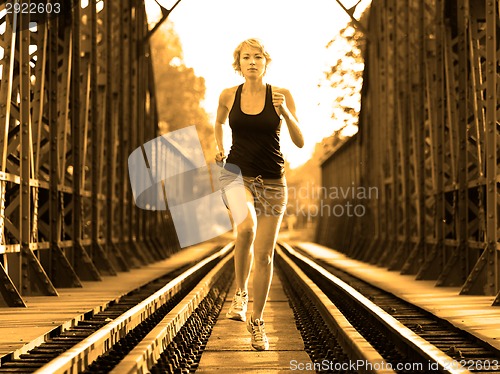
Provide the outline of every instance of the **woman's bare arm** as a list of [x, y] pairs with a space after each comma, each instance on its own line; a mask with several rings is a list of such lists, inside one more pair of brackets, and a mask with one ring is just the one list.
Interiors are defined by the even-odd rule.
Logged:
[[304, 139], [302, 133], [300, 129], [298, 120], [296, 114], [296, 109], [294, 100], [289, 90], [282, 88], [276, 88], [273, 92], [273, 105], [278, 108], [279, 114], [283, 116], [287, 125], [291, 138], [293, 142], [297, 147], [302, 148], [304, 144]]

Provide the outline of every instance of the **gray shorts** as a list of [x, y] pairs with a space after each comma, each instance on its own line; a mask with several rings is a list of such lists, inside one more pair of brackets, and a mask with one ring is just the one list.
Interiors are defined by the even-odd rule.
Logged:
[[[285, 176], [278, 179], [263, 179], [260, 175], [256, 177], [248, 177], [244, 176], [238, 180], [232, 172], [222, 169], [219, 180], [224, 204], [228, 207], [227, 199], [225, 193], [228, 189], [236, 187], [243, 187], [251, 193], [254, 198], [254, 205], [257, 216], [262, 215], [271, 215], [278, 216], [283, 215], [286, 209], [288, 194]], [[234, 183], [239, 180], [240, 183]], [[241, 184], [242, 179], [243, 184]]]

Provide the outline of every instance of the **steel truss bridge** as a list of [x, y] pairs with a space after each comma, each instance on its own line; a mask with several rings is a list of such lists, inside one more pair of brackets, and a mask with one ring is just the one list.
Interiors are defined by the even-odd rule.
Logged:
[[[1, 78], [0, 83], [0, 306], [25, 306], [24, 297], [31, 295], [57, 295], [57, 287], [82, 287], [82, 281], [99, 281], [103, 275], [111, 275], [159, 260], [180, 249], [169, 213], [140, 210], [134, 205], [126, 163], [131, 151], [158, 135], [158, 119], [149, 38], [154, 29], [149, 30], [143, 0], [99, 0], [83, 7], [79, 1], [65, 2], [60, 14], [30, 27], [30, 15], [7, 13], [6, 4], [0, 5]], [[499, 0], [373, 0], [366, 25], [354, 20], [367, 39], [359, 132], [348, 141], [332, 149], [322, 164], [323, 187], [377, 188], [377, 197], [347, 196], [345, 202], [364, 205], [367, 213], [362, 216], [324, 216], [317, 226], [317, 241], [360, 259], [427, 280], [436, 280], [436, 286], [460, 286], [462, 294], [497, 295], [493, 305], [500, 305], [499, 185], [500, 107], [498, 82], [499, 72]], [[163, 9], [163, 21], [173, 9]], [[183, 161], [181, 149], [175, 157]], [[40, 2], [55, 5], [55, 0]], [[325, 201], [332, 206], [340, 201]]]

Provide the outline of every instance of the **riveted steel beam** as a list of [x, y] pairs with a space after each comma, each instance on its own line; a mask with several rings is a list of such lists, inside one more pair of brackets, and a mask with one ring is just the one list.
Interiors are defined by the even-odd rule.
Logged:
[[130, 1], [126, 2], [120, 2], [120, 20], [118, 45], [119, 51], [119, 59], [120, 63], [117, 71], [119, 72], [119, 89], [118, 136], [120, 140], [119, 154], [120, 166], [119, 173], [120, 177], [119, 198], [120, 202], [119, 207], [119, 219], [122, 230], [119, 234], [117, 246], [127, 260], [128, 258], [128, 267], [137, 267], [135, 257], [132, 253], [134, 247], [132, 231], [133, 225], [133, 215], [135, 212], [134, 205], [130, 198], [131, 194], [130, 184], [127, 180], [128, 149], [134, 149], [135, 144], [131, 143], [134, 138], [130, 136], [131, 134], [133, 121], [131, 112], [132, 98], [131, 82], [133, 71], [132, 63], [134, 46], [131, 41], [132, 35], [132, 23], [131, 16], [133, 7]]
[[408, 94], [410, 131], [412, 152], [411, 161], [413, 168], [411, 189], [409, 199], [416, 218], [413, 222], [414, 226], [410, 234], [411, 250], [401, 270], [402, 274], [416, 274], [423, 263], [423, 254], [425, 250], [425, 169], [424, 146], [424, 128], [419, 124], [424, 123], [422, 111], [416, 109], [424, 107], [425, 95], [422, 82], [425, 82], [424, 61], [424, 54], [419, 45], [424, 33], [424, 9], [425, 3], [412, 0], [408, 2], [409, 11], [408, 15], [414, 14], [414, 17], [410, 16], [407, 22], [407, 37], [409, 59], [409, 79], [407, 85], [407, 92], [413, 94]]
[[34, 187], [32, 187], [30, 181], [32, 176], [33, 158], [32, 127], [33, 123], [31, 113], [31, 89], [30, 44], [30, 30], [29, 26], [30, 18], [29, 14], [20, 13], [20, 17], [18, 37], [19, 41], [19, 95], [20, 101], [19, 105], [20, 149], [19, 155], [20, 171], [19, 211], [20, 215], [20, 260], [18, 264], [21, 266], [19, 276], [15, 281], [22, 295], [57, 295], [55, 288], [31, 248], [31, 244], [37, 241], [33, 236], [32, 227], [33, 218], [32, 213], [32, 198], [36, 198], [33, 194]]
[[[149, 31], [143, 2], [138, 0], [123, 1], [113, 0], [91, 1], [87, 5], [75, 0], [62, 3], [57, 0], [46, 0], [52, 4], [61, 3], [63, 13], [57, 17], [51, 17], [35, 28], [28, 26], [29, 18], [19, 18], [17, 14], [1, 16], [0, 22], [4, 31], [0, 36], [2, 77], [0, 81], [0, 230], [0, 305], [23, 306], [22, 295], [57, 295], [56, 287], [82, 287], [81, 280], [100, 280], [102, 274], [112, 274], [164, 258], [179, 248], [171, 218], [166, 214], [143, 211], [135, 206], [127, 174], [128, 155], [136, 148], [157, 135], [158, 117], [156, 107], [151, 59], [147, 37]], [[6, 8], [2, 2], [0, 12]]]
[[[384, 185], [386, 177], [385, 158], [385, 150], [387, 145], [385, 137], [377, 136], [378, 131], [367, 124], [379, 118], [385, 118], [386, 108], [382, 103], [384, 99], [385, 89], [384, 81], [386, 72], [385, 67], [386, 61], [384, 50], [375, 48], [367, 48], [366, 53], [369, 53], [368, 60], [372, 63], [366, 64], [363, 78], [365, 82], [373, 82], [372, 88], [374, 97], [378, 98], [373, 107], [373, 113], [366, 119], [361, 118], [362, 123], [367, 122], [362, 131], [368, 132], [365, 138], [367, 139], [366, 144], [371, 143], [373, 148], [371, 152], [368, 150], [365, 157], [366, 163], [364, 170], [373, 170], [373, 174], [368, 176], [367, 181], [369, 187], [376, 186], [378, 193], [377, 199], [372, 200], [373, 206], [373, 218], [375, 235], [372, 245], [368, 246], [365, 251], [360, 253], [358, 257], [366, 261], [377, 258], [383, 249], [388, 238], [387, 226], [388, 228], [386, 205], [387, 198], [385, 188], [381, 187]], [[384, 20], [380, 17], [382, 8], [379, 4], [372, 4], [369, 14], [373, 14], [374, 26], [372, 29], [372, 34], [375, 40], [384, 41], [386, 36], [383, 25]], [[372, 242], [367, 240], [368, 243]]]
[[[84, 52], [85, 48], [82, 44], [81, 31], [82, 17], [83, 15], [79, 6], [72, 7], [71, 40], [71, 60], [71, 103], [72, 107], [70, 115], [71, 125], [71, 147], [69, 151], [72, 163], [71, 173], [61, 165], [61, 181], [64, 186], [67, 180], [72, 186], [59, 192], [60, 202], [59, 210], [65, 223], [65, 232], [70, 232], [72, 240], [70, 254], [76, 272], [81, 280], [101, 280], [101, 275], [92, 261], [87, 248], [83, 244], [85, 238], [87, 221], [84, 217], [84, 197], [83, 193], [85, 189], [86, 153], [86, 136], [87, 120], [83, 114], [88, 109], [89, 77], [89, 71], [88, 66], [81, 57]], [[66, 138], [66, 123], [59, 121], [59, 136], [62, 144]], [[66, 158], [66, 148], [62, 148], [61, 161]], [[66, 206], [68, 206], [70, 212], [64, 215]], [[68, 215], [70, 220], [69, 225], [66, 219]], [[71, 191], [71, 195], [66, 193]]]
[[156, 23], [150, 31], [148, 31], [145, 37], [145, 41], [147, 42], [151, 37], [160, 27], [166, 20], [170, 14], [180, 2], [182, 0], [177, 0], [175, 4], [169, 9], [166, 8], [162, 5], [156, 0], [155, 0], [160, 7], [162, 15], [161, 19]]
[[346, 7], [342, 2], [341, 0], [336, 0], [339, 5], [344, 11], [348, 15], [355, 26], [357, 28], [361, 31], [366, 35], [369, 35], [365, 27], [354, 17], [354, 13], [356, 9], [357, 5], [358, 6], [360, 2], [359, 0], [355, 5], [350, 8], [346, 8]]
[[[117, 182], [123, 183], [123, 179], [118, 179], [118, 148], [117, 135], [120, 124], [118, 121], [118, 95], [117, 80], [113, 73], [106, 74], [105, 118], [104, 125], [106, 130], [105, 145], [105, 158], [108, 172], [103, 174], [106, 179], [106, 211], [105, 216], [107, 224], [105, 233], [107, 250], [110, 260], [114, 268], [123, 271], [128, 271], [130, 268], [122, 253], [117, 246], [117, 239], [121, 235], [118, 217], [116, 213], [119, 202], [117, 198], [117, 188], [119, 184]], [[106, 72], [118, 71], [118, 66], [121, 61], [119, 58], [119, 49], [115, 47], [115, 42], [121, 36], [119, 32], [120, 28], [118, 26], [121, 22], [121, 18], [115, 16], [119, 11], [120, 4], [111, 1], [107, 1], [104, 8], [105, 16], [105, 42]]]
[[[67, 129], [67, 106], [59, 103], [68, 103], [69, 98], [68, 85], [69, 80], [68, 74], [63, 73], [61, 86], [58, 72], [60, 39], [58, 35], [63, 23], [58, 17], [49, 20], [46, 27], [47, 43], [46, 56], [48, 77], [47, 82], [48, 100], [47, 104], [48, 144], [50, 148], [48, 160], [49, 179], [50, 187], [44, 204], [48, 206], [44, 215], [48, 217], [48, 222], [40, 227], [40, 231], [50, 239], [50, 251], [41, 259], [55, 287], [82, 287], [82, 284], [75, 270], [60, 243], [63, 238], [64, 218], [61, 213], [60, 192], [61, 179], [64, 175], [63, 170], [65, 158], [61, 157], [67, 144], [66, 136], [60, 136], [59, 128]], [[63, 56], [70, 56], [66, 47]], [[63, 124], [59, 119], [60, 114], [64, 119]], [[65, 71], [71, 70], [66, 65]], [[65, 32], [67, 39], [69, 33]], [[42, 132], [41, 137], [45, 137]]]
[[407, 29], [409, 22], [408, 2], [394, 2], [394, 21], [395, 25], [393, 38], [394, 42], [394, 68], [398, 77], [395, 83], [395, 111], [397, 118], [395, 122], [396, 140], [396, 160], [395, 171], [397, 198], [396, 202], [397, 210], [395, 251], [390, 256], [388, 263], [390, 270], [400, 270], [410, 253], [411, 245], [410, 239], [412, 220], [407, 219], [411, 214], [410, 198], [412, 185], [412, 172], [414, 168], [410, 155], [412, 151], [411, 144], [411, 130], [408, 106], [410, 91], [408, 85], [410, 80], [409, 71], [405, 67], [409, 54], [408, 41], [409, 37]]
[[386, 233], [384, 242], [381, 248], [381, 252], [372, 257], [371, 262], [378, 264], [384, 264], [389, 261], [388, 258], [396, 251], [397, 243], [398, 209], [397, 210], [398, 192], [398, 178], [396, 174], [398, 169], [398, 157], [397, 150], [394, 146], [397, 142], [397, 129], [395, 125], [397, 120], [396, 103], [393, 99], [395, 94], [396, 72], [394, 62], [395, 30], [396, 26], [395, 21], [396, 13], [395, 4], [395, 0], [389, 0], [381, 9], [381, 18], [379, 27], [381, 28], [382, 41], [381, 46], [382, 50], [380, 56], [384, 56], [382, 67], [383, 71], [382, 79], [381, 83], [382, 87], [382, 103], [384, 107], [381, 120], [381, 131], [386, 134], [384, 141], [387, 151], [384, 155], [382, 162], [384, 169], [383, 179], [381, 188], [383, 191], [385, 201], [384, 202]]
[[[480, 253], [461, 291], [464, 294], [479, 294], [496, 295], [500, 288], [500, 270], [498, 246], [498, 173], [499, 101], [497, 89], [498, 75], [498, 46], [496, 42], [498, 31], [498, 1], [486, 0], [484, 6], [480, 9], [475, 8], [470, 20], [470, 36], [469, 41], [471, 62], [473, 66], [471, 73], [473, 125], [476, 129], [476, 143], [479, 148], [478, 157], [482, 157], [479, 163], [478, 180], [477, 186], [479, 207], [477, 214], [478, 225], [477, 232], [469, 232], [468, 241]], [[498, 296], [492, 305], [499, 305]], [[483, 140], [478, 139], [481, 134]]]
[[[103, 173], [104, 131], [103, 115], [104, 111], [103, 102], [103, 91], [100, 86], [98, 72], [103, 62], [102, 55], [102, 30], [98, 30], [98, 19], [101, 20], [102, 10], [97, 14], [97, 2], [90, 1], [84, 14], [87, 18], [86, 26], [82, 33], [90, 43], [90, 48], [86, 50], [84, 61], [88, 64], [90, 76], [89, 89], [90, 98], [89, 105], [85, 114], [89, 121], [86, 146], [88, 150], [89, 162], [91, 172], [88, 174], [90, 185], [85, 187], [90, 188], [91, 196], [85, 201], [90, 204], [90, 230], [91, 244], [90, 251], [93, 262], [102, 274], [111, 275], [116, 275], [116, 270], [111, 263], [105, 249], [101, 243], [103, 236], [102, 230], [105, 225], [103, 221], [104, 206], [102, 190]], [[101, 38], [98, 46], [98, 33]]]
[[[337, 181], [331, 174], [348, 175], [344, 168], [358, 169], [356, 154], [361, 154], [364, 166], [358, 179], [364, 187], [377, 186], [380, 192], [378, 202], [370, 205], [372, 212], [352, 225], [368, 228], [364, 231], [353, 231], [353, 235], [359, 235], [358, 243], [367, 243], [343, 250], [359, 259], [415, 275], [417, 279], [436, 280], [436, 286], [462, 286], [462, 294], [498, 295], [494, 305], [500, 304], [498, 196], [500, 192], [499, 163], [500, 140], [498, 85], [498, 0], [482, 0], [473, 4], [468, 0], [435, 0], [394, 2], [390, 1], [373, 1], [369, 11], [369, 29], [370, 41], [365, 52], [365, 68], [359, 131], [356, 137], [325, 159], [322, 165], [323, 182], [326, 188]], [[319, 240], [338, 249], [347, 242], [331, 225], [342, 227], [344, 223], [325, 218], [320, 223]], [[341, 161], [349, 157], [340, 155], [350, 154], [351, 164]]]
[[0, 263], [0, 307], [26, 307], [26, 305], [14, 284], [7, 273], [2, 263]]

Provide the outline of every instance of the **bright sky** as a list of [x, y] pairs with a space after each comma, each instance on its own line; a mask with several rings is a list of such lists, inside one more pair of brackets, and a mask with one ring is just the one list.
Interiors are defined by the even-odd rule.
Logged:
[[[284, 123], [281, 143], [282, 151], [292, 167], [299, 166], [310, 157], [316, 144], [343, 124], [331, 120], [333, 98], [325, 96], [325, 90], [318, 89], [318, 85], [324, 78], [324, 71], [336, 61], [325, 48], [326, 44], [345, 26], [349, 18], [335, 0], [254, 0], [248, 1], [226, 0], [182, 0], [169, 16], [181, 40], [184, 56], [184, 63], [195, 70], [196, 75], [206, 78], [206, 96], [204, 107], [214, 121], [220, 92], [225, 88], [243, 83], [243, 79], [232, 69], [232, 54], [237, 45], [246, 38], [257, 37], [263, 41], [273, 60], [266, 74], [266, 82], [289, 89], [294, 97], [301, 128], [305, 138], [305, 144], [302, 149], [296, 148], [291, 141]], [[154, 20], [156, 6], [154, 0], [146, 0], [149, 20]], [[158, 0], [165, 8], [170, 8], [176, 2], [173, 0]], [[347, 8], [355, 4], [358, 0], [341, 0]], [[370, 1], [362, 0], [356, 11], [366, 8]], [[230, 149], [230, 136], [226, 141], [225, 148]], [[355, 16], [359, 19], [358, 11]]]

